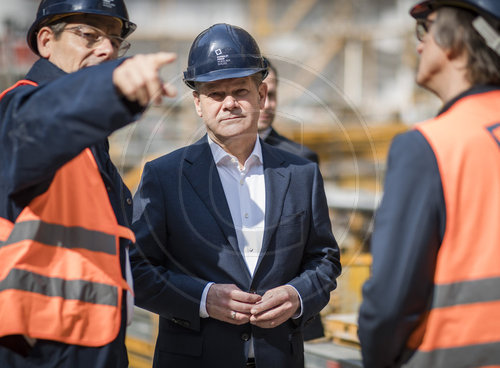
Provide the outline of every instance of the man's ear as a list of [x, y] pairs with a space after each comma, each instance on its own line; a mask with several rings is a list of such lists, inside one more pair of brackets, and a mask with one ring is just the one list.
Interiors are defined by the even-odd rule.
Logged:
[[264, 82], [262, 82], [258, 88], [260, 101], [259, 100], [260, 109], [264, 109], [266, 100], [268, 87], [266, 83]]
[[458, 50], [450, 48], [444, 50], [446, 56], [449, 61], [455, 68], [459, 70], [463, 70], [467, 68], [468, 61], [469, 59], [468, 54], [465, 48]]
[[37, 34], [37, 45], [40, 56], [47, 59], [51, 56], [52, 52], [52, 48], [55, 37], [54, 32], [48, 27], [42, 27]]
[[200, 118], [201, 117], [203, 116], [200, 104], [200, 99], [199, 92], [195, 91], [191, 92], [193, 93], [194, 102], [196, 111]]

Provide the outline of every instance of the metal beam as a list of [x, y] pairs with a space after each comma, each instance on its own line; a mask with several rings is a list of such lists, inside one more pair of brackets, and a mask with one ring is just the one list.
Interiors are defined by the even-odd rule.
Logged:
[[283, 16], [279, 22], [278, 27], [279, 32], [288, 32], [294, 30], [303, 19], [309, 12], [317, 2], [317, 0], [296, 0], [288, 9]]

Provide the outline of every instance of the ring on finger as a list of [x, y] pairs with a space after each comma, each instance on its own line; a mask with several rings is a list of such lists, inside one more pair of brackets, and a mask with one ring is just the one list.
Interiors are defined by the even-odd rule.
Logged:
[[234, 319], [236, 318], [236, 312], [235, 311], [231, 311], [231, 318]]

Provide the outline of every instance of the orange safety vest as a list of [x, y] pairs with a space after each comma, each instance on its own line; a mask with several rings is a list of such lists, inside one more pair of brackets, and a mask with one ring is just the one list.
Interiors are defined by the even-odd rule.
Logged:
[[[129, 288], [121, 273], [119, 250], [119, 237], [135, 241], [134, 232], [118, 223], [95, 159], [90, 149], [86, 148], [80, 154], [60, 168], [56, 173], [47, 191], [33, 199], [21, 212], [14, 224], [6, 219], [0, 217], [0, 337], [11, 335], [25, 335], [32, 338], [52, 340], [70, 344], [95, 347], [106, 345], [115, 339], [120, 329], [123, 290]], [[15, 86], [26, 84], [37, 85], [29, 81], [20, 81]]]
[[417, 128], [428, 141], [436, 157], [442, 182], [446, 211], [446, 230], [438, 253], [434, 279], [434, 289], [430, 309], [408, 341], [408, 347], [415, 351], [408, 362], [408, 367], [484, 367], [500, 366], [500, 109], [500, 90], [467, 96], [458, 101], [447, 111], [436, 118], [421, 124]]

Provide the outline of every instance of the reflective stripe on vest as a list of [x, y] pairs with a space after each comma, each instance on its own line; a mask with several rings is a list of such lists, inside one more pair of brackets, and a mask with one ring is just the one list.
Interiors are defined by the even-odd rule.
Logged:
[[0, 218], [0, 248], [5, 241], [6, 241], [14, 226], [14, 224], [10, 221], [4, 218]]
[[94, 251], [104, 252], [112, 255], [116, 254], [116, 248], [114, 244], [114, 236], [112, 235], [90, 230], [80, 227], [68, 227], [60, 225], [46, 223], [42, 221], [25, 221], [17, 224], [6, 241], [0, 246], [5, 246], [23, 241], [24, 240], [30, 239], [43, 244], [68, 248], [81, 248]]
[[434, 279], [434, 288], [430, 309], [408, 340], [408, 347], [414, 352], [405, 367], [469, 367], [500, 366], [500, 176], [500, 113], [498, 107], [500, 100], [500, 91], [496, 91], [468, 96], [458, 101], [447, 111], [436, 118], [417, 127], [428, 141], [436, 157], [441, 177], [446, 208], [446, 230], [438, 253]]
[[441, 349], [437, 351], [427, 352], [419, 352], [412, 357], [410, 365], [404, 365], [404, 368], [408, 366], [421, 368], [442, 367], [498, 367], [500, 359], [500, 345], [497, 343], [487, 344], [469, 345], [457, 348]]
[[100, 304], [114, 306], [118, 306], [118, 300], [117, 289], [109, 285], [89, 282], [84, 280], [68, 280], [52, 277], [47, 277], [24, 270], [18, 269], [11, 269], [6, 277], [0, 281], [0, 292], [6, 290], [12, 289], [28, 291], [51, 297], [61, 297], [67, 300], [75, 300], [87, 303]]
[[[121, 310], [123, 290], [129, 288], [122, 276], [119, 253], [119, 237], [135, 240], [132, 231], [118, 224], [93, 153], [87, 148], [57, 171], [47, 191], [33, 199], [23, 210], [14, 224], [6, 219], [0, 219], [0, 321], [0, 336], [13, 335], [24, 335], [32, 338], [53, 340], [69, 344], [88, 346], [102, 346], [114, 340], [119, 332], [121, 321]], [[29, 81], [20, 81], [9, 91], [21, 84], [35, 85]]]

